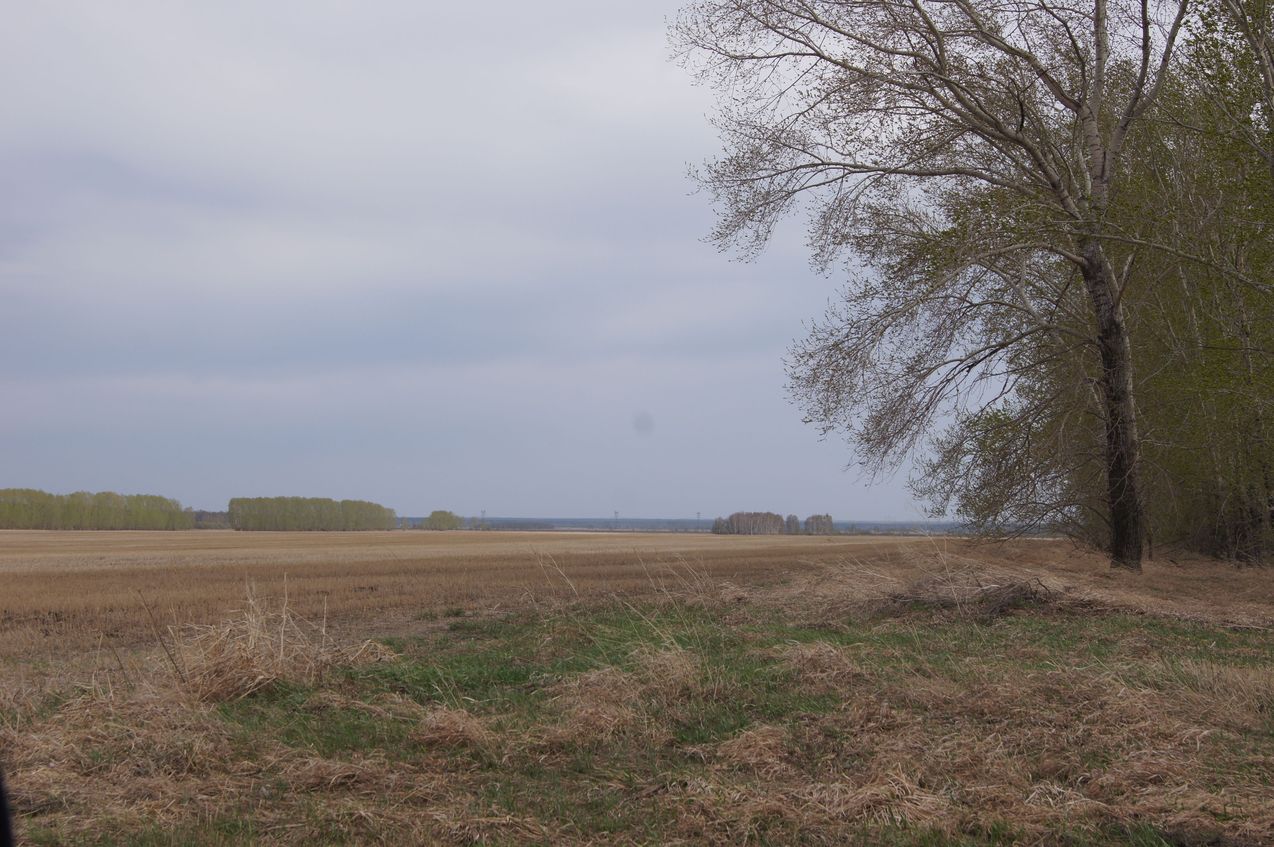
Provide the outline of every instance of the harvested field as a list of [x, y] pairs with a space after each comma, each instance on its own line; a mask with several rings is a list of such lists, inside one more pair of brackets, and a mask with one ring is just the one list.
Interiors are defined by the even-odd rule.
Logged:
[[[98, 560], [83, 539], [52, 533], [46, 550], [28, 533], [1, 540], [4, 577], [66, 574], [86, 591], [145, 592], [158, 619], [186, 613], [185, 626], [150, 626], [146, 611], [112, 643], [102, 635], [56, 657], [43, 634], [9, 638], [0, 701], [0, 761], [11, 776], [22, 836], [29, 844], [607, 844], [1116, 845], [1274, 845], [1274, 583], [1269, 573], [1204, 562], [1151, 564], [1143, 576], [1109, 572], [1100, 557], [1042, 540], [995, 547], [912, 539], [811, 539], [564, 535], [399, 535], [371, 536], [110, 535]], [[175, 554], [208, 591], [204, 606], [163, 606], [181, 584], [161, 562]], [[29, 606], [94, 620], [63, 587], [22, 598]], [[297, 610], [321, 608], [322, 589], [335, 627]], [[385, 589], [355, 592], [371, 573]]]
[[744, 584], [774, 583], [804, 569], [846, 557], [871, 557], [891, 548], [931, 546], [926, 540], [876, 537], [804, 538], [615, 533], [354, 532], [241, 533], [230, 531], [148, 532], [74, 532], [0, 531], [0, 658], [95, 647], [102, 642], [125, 646], [153, 640], [152, 611], [161, 626], [216, 623], [243, 606], [248, 586], [261, 595], [286, 596], [294, 614], [338, 626], [353, 621], [358, 628], [439, 617], [451, 609], [492, 609], [546, 598], [642, 593], [689, 575]]

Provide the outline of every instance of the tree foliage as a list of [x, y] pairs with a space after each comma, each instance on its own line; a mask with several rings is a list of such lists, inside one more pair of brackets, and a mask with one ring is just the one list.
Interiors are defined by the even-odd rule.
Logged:
[[771, 512], [736, 512], [725, 518], [716, 518], [713, 523], [711, 532], [715, 534], [749, 535], [772, 534], [809, 534], [826, 535], [835, 533], [833, 521], [830, 515], [813, 515], [806, 518], [803, 525], [796, 515], [788, 515], [785, 519], [782, 515]]
[[184, 510], [177, 500], [153, 495], [123, 495], [112, 492], [79, 492], [63, 495], [57, 495], [34, 489], [2, 489], [0, 493], [0, 529], [91, 530], [187, 530], [194, 526], [194, 516], [190, 510]]
[[464, 527], [464, 519], [450, 511], [442, 510], [435, 510], [421, 523], [421, 528], [436, 531], [457, 530]]
[[229, 501], [229, 522], [233, 529], [255, 531], [325, 531], [388, 530], [397, 528], [397, 516], [393, 510], [368, 501], [293, 497], [264, 497], [260, 498], [234, 498]]
[[727, 152], [699, 175], [719, 205], [718, 241], [749, 253], [764, 245], [777, 221], [801, 206], [809, 212], [813, 259], [825, 270], [841, 255], [851, 257], [850, 283], [787, 360], [792, 394], [813, 424], [846, 435], [869, 471], [891, 470], [905, 455], [918, 455], [913, 486], [938, 515], [955, 513], [989, 534], [1061, 528], [1108, 547], [1114, 563], [1136, 568], [1148, 542], [1172, 542], [1251, 559], [1270, 549], [1273, 310], [1271, 306], [1270, 5], [1267, 0], [1217, 0], [1195, 8], [1184, 0], [1085, 0], [1079, 4], [1036, 0], [704, 0], [687, 7], [674, 31], [686, 61], [723, 93], [718, 121]]

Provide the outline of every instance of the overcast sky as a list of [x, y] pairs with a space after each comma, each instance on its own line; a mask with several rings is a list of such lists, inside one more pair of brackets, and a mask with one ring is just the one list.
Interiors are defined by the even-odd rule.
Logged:
[[701, 241], [714, 221], [707, 196], [693, 194], [685, 169], [719, 149], [707, 120], [712, 98], [668, 59], [664, 22], [677, 3], [566, 0], [448, 5], [421, 2], [24, 2], [7, 8], [0, 45], [0, 486], [162, 493], [199, 508], [223, 509], [228, 497], [281, 494], [366, 498], [414, 515], [438, 508], [512, 516], [711, 516], [741, 509], [831, 513], [839, 519], [912, 519], [920, 515], [899, 479], [866, 487], [842, 442], [822, 441], [785, 399], [782, 354], [840, 285], [809, 270], [798, 220], [758, 263], [740, 264]]

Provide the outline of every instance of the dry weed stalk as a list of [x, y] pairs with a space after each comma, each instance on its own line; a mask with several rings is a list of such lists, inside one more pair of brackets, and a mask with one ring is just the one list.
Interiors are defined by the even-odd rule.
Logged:
[[350, 666], [383, 660], [393, 655], [389, 649], [371, 640], [350, 646], [339, 645], [328, 636], [325, 619], [319, 626], [312, 624], [292, 613], [285, 595], [278, 608], [272, 608], [249, 588], [247, 602], [240, 614], [223, 624], [212, 626], [192, 626], [174, 634], [178, 657], [173, 664], [182, 668], [181, 681], [200, 701], [223, 702], [241, 699], [280, 681], [309, 685], [319, 682], [327, 671], [336, 666]]

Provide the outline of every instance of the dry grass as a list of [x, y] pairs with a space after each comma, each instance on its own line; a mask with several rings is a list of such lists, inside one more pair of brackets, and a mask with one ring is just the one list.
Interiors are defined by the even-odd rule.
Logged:
[[[746, 554], [737, 568], [713, 552], [688, 573], [672, 540], [662, 538], [621, 572], [604, 544], [589, 555], [567, 538], [559, 550], [510, 562], [511, 552], [488, 551], [489, 574], [519, 573], [555, 587], [530, 597], [513, 591], [516, 579], [489, 578], [491, 595], [461, 615], [416, 621], [391, 600], [358, 626], [298, 612], [299, 577], [272, 601], [240, 591], [225, 621], [168, 627], [172, 613], [156, 605], [156, 623], [141, 609], [136, 650], [99, 640], [53, 664], [44, 649], [4, 671], [31, 689], [0, 704], [0, 760], [10, 775], [25, 838], [32, 844], [602, 843], [1027, 844], [1257, 845], [1274, 843], [1274, 644], [1274, 596], [1267, 573], [1156, 563], [1139, 579], [1106, 572], [1099, 559], [1039, 541], [982, 551], [912, 541], [848, 550], [830, 543], [821, 561], [799, 543], [724, 546]], [[403, 570], [430, 585], [420, 560]], [[31, 683], [36, 666], [54, 668], [38, 686]]]
[[665, 645], [643, 645], [628, 655], [631, 671], [609, 666], [578, 674], [551, 687], [550, 694], [560, 716], [558, 721], [546, 727], [539, 741], [546, 749], [559, 750], [565, 746], [605, 743], [620, 737], [643, 739], [642, 743], [658, 746], [671, 741], [665, 722], [692, 697], [705, 695], [710, 685], [696, 655], [686, 649]]
[[1184, 700], [1210, 712], [1215, 721], [1246, 729], [1255, 729], [1274, 720], [1274, 667], [1235, 667], [1207, 660], [1165, 658], [1159, 680], [1161, 687], [1182, 692]]
[[413, 734], [414, 738], [428, 745], [451, 749], [469, 749], [487, 753], [494, 745], [496, 736], [487, 729], [481, 720], [465, 710], [445, 707], [438, 707], [426, 713]]
[[761, 725], [746, 730], [716, 746], [714, 753], [716, 760], [730, 768], [746, 770], [763, 777], [774, 778], [791, 770], [787, 760], [788, 733], [785, 728], [772, 725]]
[[605, 667], [577, 675], [555, 686], [551, 695], [565, 717], [555, 730], [546, 735], [545, 743], [553, 748], [583, 740], [608, 741], [619, 735], [646, 728], [645, 717], [638, 699], [639, 683], [634, 675], [614, 667]]
[[772, 651], [781, 661], [782, 666], [790, 670], [807, 690], [820, 693], [844, 692], [856, 683], [867, 680], [868, 673], [854, 657], [852, 650], [822, 641], [787, 644]]
[[769, 604], [788, 604], [805, 614], [817, 608], [827, 618], [916, 605], [954, 609], [973, 616], [1005, 612], [1017, 605], [1048, 604], [1087, 608], [1095, 612], [1128, 612], [1263, 630], [1274, 629], [1274, 581], [1266, 568], [1241, 568], [1209, 559], [1158, 560], [1146, 562], [1142, 575], [1111, 569], [1105, 555], [1060, 541], [1030, 540], [983, 545], [956, 539], [934, 539], [900, 547], [855, 552], [821, 566], [808, 579], [803, 576], [780, 590], [764, 592], [759, 601]]
[[202, 625], [170, 630], [168, 634], [175, 646], [170, 649], [162, 635], [158, 637], [178, 679], [197, 699], [208, 702], [223, 702], [237, 700], [281, 682], [308, 685], [320, 683], [327, 672], [336, 667], [351, 667], [388, 658], [394, 654], [382, 645], [368, 640], [349, 646], [341, 646], [328, 635], [325, 620], [316, 625], [298, 617], [291, 611], [286, 595], [275, 609], [249, 591], [245, 608], [229, 621], [220, 625]]

